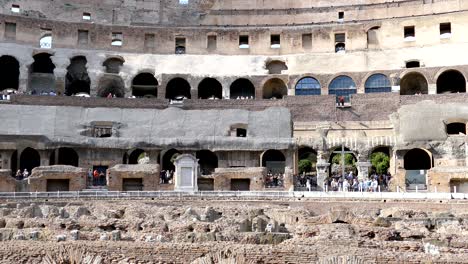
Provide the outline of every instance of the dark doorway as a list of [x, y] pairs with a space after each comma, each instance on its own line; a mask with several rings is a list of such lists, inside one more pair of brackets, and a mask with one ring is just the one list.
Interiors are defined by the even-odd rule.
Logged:
[[198, 89], [198, 95], [200, 99], [222, 99], [222, 86], [216, 79], [212, 78], [206, 78], [199, 84]]
[[250, 179], [231, 179], [231, 191], [250, 191]]
[[2, 80], [0, 83], [0, 91], [11, 89], [18, 90], [19, 80], [19, 63], [14, 57], [5, 55], [0, 57], [0, 70], [2, 73]]
[[437, 93], [439, 94], [450, 93], [465, 93], [466, 91], [466, 81], [464, 77], [459, 71], [454, 70], [450, 70], [441, 74], [437, 80]]
[[38, 152], [34, 149], [30, 148], [25, 148], [27, 149], [24, 149], [20, 156], [20, 167], [21, 171], [24, 171], [24, 168], [28, 170], [30, 175], [31, 175], [32, 169], [40, 166], [40, 156]]
[[268, 172], [270, 172], [274, 174], [279, 173], [284, 173], [285, 171], [285, 162], [286, 160], [284, 155], [281, 151], [275, 150], [268, 150], [263, 154], [262, 159], [262, 166], [267, 168]]
[[230, 89], [230, 98], [233, 99], [242, 99], [240, 98], [249, 99], [255, 99], [255, 88], [253, 84], [247, 79], [242, 78], [235, 81], [231, 84]]
[[166, 87], [166, 99], [176, 100], [185, 99], [191, 99], [191, 89], [190, 85], [185, 79], [181, 78], [175, 78], [170, 81], [169, 82]]
[[79, 157], [75, 150], [71, 148], [60, 148], [52, 152], [50, 160], [50, 165], [56, 164], [59, 165], [66, 165], [78, 167], [79, 165]]
[[432, 161], [430, 155], [425, 150], [419, 149], [412, 149], [405, 154], [404, 159], [404, 166], [405, 170], [428, 170], [432, 168]]
[[181, 154], [178, 150], [174, 149], [169, 149], [163, 156], [162, 165], [162, 169], [165, 170], [170, 170], [174, 171], [175, 169], [173, 162], [176, 157]]
[[107, 183], [106, 179], [108, 166], [96, 165], [98, 166], [93, 166], [93, 172], [96, 170], [99, 176], [98, 178], [93, 178], [93, 185], [96, 186], [103, 186], [107, 185]]
[[451, 123], [446, 125], [446, 131], [448, 135], [466, 135], [466, 124], [464, 123]]
[[47, 179], [47, 188], [46, 186], [47, 192], [67, 192], [71, 189], [69, 188], [70, 182], [69, 184], [70, 180], [68, 179]]
[[422, 74], [415, 72], [411, 73], [409, 73], [402, 78], [400, 82], [400, 94], [403, 95], [427, 94], [428, 94], [428, 84], [425, 77]]
[[78, 56], [70, 59], [70, 64], [67, 68], [65, 94], [69, 96], [79, 94], [85, 94], [90, 95], [90, 89], [91, 81], [88, 74], [86, 65], [87, 61], [86, 57], [82, 56]]
[[202, 175], [209, 175], [213, 173], [218, 166], [218, 159], [215, 153], [212, 152], [208, 150], [202, 150], [196, 152], [196, 158], [200, 160], [199, 161], [200, 168]]
[[149, 98], [153, 97], [157, 97], [157, 89], [158, 83], [156, 79], [153, 74], [149, 73], [140, 73], [133, 79], [132, 84], [132, 95], [138, 98], [146, 97]]
[[143, 191], [143, 179], [141, 178], [128, 178], [126, 179], [122, 179], [122, 183], [123, 191]]

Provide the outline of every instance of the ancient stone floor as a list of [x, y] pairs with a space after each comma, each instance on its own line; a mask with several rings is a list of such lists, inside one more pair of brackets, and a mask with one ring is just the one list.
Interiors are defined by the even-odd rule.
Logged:
[[200, 264], [217, 263], [468, 263], [468, 202], [444, 201], [387, 201], [291, 200], [230, 200], [196, 199], [189, 200], [163, 199], [157, 200], [72, 200], [1, 201], [0, 213], [0, 263], [195, 263]]

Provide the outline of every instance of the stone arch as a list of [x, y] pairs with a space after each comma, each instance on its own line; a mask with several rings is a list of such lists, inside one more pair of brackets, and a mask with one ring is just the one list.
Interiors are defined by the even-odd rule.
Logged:
[[198, 86], [198, 95], [199, 99], [209, 99], [211, 98], [222, 99], [222, 86], [220, 82], [213, 78], [206, 78], [202, 80]]
[[286, 158], [282, 151], [276, 150], [266, 150], [261, 156], [261, 161], [262, 167], [266, 167], [268, 172], [277, 173], [284, 173], [286, 164]]
[[295, 94], [296, 96], [305, 95], [321, 95], [321, 86], [319, 81], [315, 78], [307, 76], [300, 79], [297, 83], [295, 87]]
[[265, 66], [269, 73], [270, 74], [282, 74], [282, 71], [286, 71], [289, 69], [284, 61], [277, 60], [273, 60], [271, 61], [267, 61]]
[[390, 80], [386, 75], [380, 73], [376, 73], [368, 77], [365, 83], [365, 93], [374, 93], [387, 92], [391, 92], [392, 88]]
[[345, 101], [349, 102], [350, 100], [350, 96], [357, 93], [356, 83], [355, 82], [351, 77], [344, 75], [339, 75], [332, 80], [329, 85], [329, 94], [332, 95], [336, 95], [337, 99], [341, 96], [345, 97]]
[[110, 57], [105, 60], [102, 65], [105, 67], [105, 71], [106, 73], [119, 74], [122, 67], [125, 61], [124, 60], [122, 57]]
[[297, 162], [298, 160], [298, 166], [302, 159], [303, 160], [308, 160], [312, 163], [312, 167], [311, 172], [316, 171], [317, 155], [317, 151], [312, 148], [308, 147], [300, 147], [298, 150], [298, 157]]
[[134, 149], [134, 150], [130, 152], [130, 154], [125, 153], [128, 155], [128, 164], [134, 164], [132, 165], [139, 164], [140, 159], [147, 157], [147, 153], [142, 149]]
[[38, 151], [32, 148], [28, 147], [21, 152], [20, 159], [20, 168], [22, 172], [25, 169], [27, 169], [31, 175], [32, 169], [33, 169], [40, 166], [40, 155]]
[[102, 76], [100, 80], [99, 81], [97, 95], [100, 97], [107, 97], [110, 95], [108, 94], [114, 95], [117, 97], [124, 97], [125, 93], [125, 86], [123, 81], [121, 77], [117, 75], [111, 75], [107, 74], [103, 76]]
[[[337, 152], [341, 152], [342, 150], [342, 146], [337, 146], [330, 149], [330, 154], [328, 162], [329, 162], [331, 167], [329, 171], [329, 173], [330, 177], [341, 177], [342, 172], [341, 153], [334, 153]], [[344, 149], [345, 152], [353, 152], [351, 153], [345, 153], [345, 172], [347, 172], [352, 171], [356, 176], [357, 174], [357, 170], [354, 164], [358, 161], [358, 156], [356, 152], [351, 150], [345, 146]], [[334, 157], [339, 156], [336, 158]]]
[[209, 175], [213, 173], [218, 166], [218, 159], [217, 155], [213, 152], [209, 150], [201, 150], [196, 152], [196, 157], [199, 161], [200, 168], [202, 175]]
[[179, 77], [176, 77], [169, 81], [166, 87], [166, 99], [171, 99], [171, 100], [184, 98], [189, 99], [191, 99], [191, 87], [188, 81], [183, 78]]
[[437, 81], [437, 94], [450, 93], [465, 93], [466, 91], [466, 80], [463, 74], [457, 70], [450, 69], [445, 71], [438, 76]]
[[255, 99], [255, 88], [251, 81], [247, 79], [243, 78], [241, 78], [236, 80], [231, 84], [230, 89], [230, 98], [232, 99], [236, 99], [244, 97], [244, 98], [249, 99]]
[[174, 171], [175, 169], [175, 165], [174, 167], [173, 161], [175, 157], [181, 154], [181, 152], [175, 149], [170, 149], [165, 152], [162, 157], [162, 170], [170, 170]]
[[405, 170], [428, 170], [432, 168], [433, 167], [432, 154], [428, 151], [420, 148], [416, 148], [410, 150], [405, 153], [404, 158], [404, 166]]
[[271, 98], [281, 99], [285, 96], [287, 96], [287, 86], [284, 82], [284, 81], [278, 78], [274, 78], [272, 79], [271, 79], [266, 82], [265, 83], [263, 87], [263, 99], [273, 99]]
[[65, 95], [71, 96], [69, 95], [84, 94], [90, 94], [90, 90], [91, 82], [87, 69], [86, 64], [87, 66], [87, 60], [85, 56], [77, 56], [70, 59], [70, 64], [67, 68], [67, 71], [65, 85]]
[[33, 56], [34, 61], [30, 66], [29, 70], [30, 74], [29, 83], [29, 89], [32, 94], [39, 94], [46, 93], [48, 94], [55, 91], [55, 77], [54, 72], [55, 66], [51, 59], [52, 54], [46, 53], [39, 53]]
[[77, 152], [72, 148], [64, 147], [55, 150], [51, 153], [50, 158], [50, 165], [67, 165], [77, 167], [79, 166], [79, 156]]
[[428, 94], [428, 83], [425, 76], [422, 74], [418, 72], [411, 72], [406, 74], [405, 74], [403, 78], [400, 80], [400, 94], [403, 95], [427, 94]]
[[158, 82], [152, 73], [142, 72], [144, 73], [140, 73], [133, 78], [132, 83], [132, 95], [136, 97], [157, 97], [157, 92]]
[[0, 91], [11, 89], [18, 90], [19, 84], [19, 77], [20, 73], [19, 68], [20, 66], [18, 61], [15, 57], [7, 55], [4, 55], [0, 57], [0, 71], [2, 74], [2, 78], [0, 84]]

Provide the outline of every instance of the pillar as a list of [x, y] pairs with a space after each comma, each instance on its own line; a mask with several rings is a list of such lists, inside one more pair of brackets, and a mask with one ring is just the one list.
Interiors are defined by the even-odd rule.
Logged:
[[369, 177], [369, 171], [372, 166], [372, 165], [370, 162], [366, 161], [362, 162], [357, 162], [356, 164], [358, 171], [358, 180], [363, 180]]
[[287, 191], [294, 191], [294, 177], [293, 170], [289, 167], [285, 167], [285, 171], [283, 181], [284, 189]]
[[330, 167], [331, 164], [326, 161], [323, 157], [324, 153], [323, 151], [318, 151], [317, 156], [317, 162], [316, 166], [317, 174], [317, 185], [319, 190], [325, 191], [324, 189], [324, 185], [328, 176], [328, 171]]
[[437, 94], [437, 85], [433, 83], [429, 83], [428, 86], [428, 94]]
[[50, 164], [50, 154], [52, 150], [38, 150], [40, 157], [40, 166], [49, 166]]

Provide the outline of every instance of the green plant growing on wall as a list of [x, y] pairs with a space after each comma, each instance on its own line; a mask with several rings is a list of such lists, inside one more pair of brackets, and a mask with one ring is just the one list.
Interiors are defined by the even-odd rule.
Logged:
[[384, 153], [380, 152], [376, 152], [371, 155], [371, 162], [377, 174], [382, 174], [387, 173], [388, 169], [390, 165], [390, 159], [388, 155]]
[[308, 173], [312, 171], [312, 167], [313, 165], [311, 161], [307, 159], [302, 159], [304, 160], [300, 160], [298, 165], [299, 169], [299, 173], [301, 174], [305, 172], [306, 173]]

